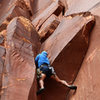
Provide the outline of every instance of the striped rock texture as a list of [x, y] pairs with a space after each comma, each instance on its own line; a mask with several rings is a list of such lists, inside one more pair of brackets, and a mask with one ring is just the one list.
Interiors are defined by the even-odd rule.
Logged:
[[[100, 68], [100, 39], [100, 0], [0, 0], [0, 100], [100, 100], [100, 95], [99, 97], [100, 89], [100, 74], [99, 76]], [[51, 66], [53, 66], [58, 76], [62, 79], [66, 80], [70, 84], [74, 84], [78, 86], [77, 91], [70, 90], [66, 87], [58, 83], [54, 80], [50, 79], [45, 79], [45, 90], [42, 94], [37, 96], [36, 93], [39, 86], [36, 74], [36, 66], [34, 60], [37, 54], [44, 50], [48, 52], [48, 57], [50, 60]]]

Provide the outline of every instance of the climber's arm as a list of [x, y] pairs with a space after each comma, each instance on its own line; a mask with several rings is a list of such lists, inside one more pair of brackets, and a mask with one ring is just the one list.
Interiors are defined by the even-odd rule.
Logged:
[[38, 54], [35, 59], [35, 64], [38, 69], [38, 64], [39, 56]]

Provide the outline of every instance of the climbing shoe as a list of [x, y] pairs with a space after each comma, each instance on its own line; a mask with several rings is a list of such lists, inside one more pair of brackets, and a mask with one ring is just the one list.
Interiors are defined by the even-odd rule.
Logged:
[[71, 89], [73, 90], [76, 90], [77, 88], [77, 86], [71, 85], [67, 87]]
[[44, 90], [44, 88], [40, 88], [37, 92], [37, 95], [41, 94]]

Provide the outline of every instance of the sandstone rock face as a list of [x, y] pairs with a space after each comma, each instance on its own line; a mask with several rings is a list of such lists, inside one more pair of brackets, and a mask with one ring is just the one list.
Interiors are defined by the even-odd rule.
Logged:
[[4, 57], [6, 53], [6, 49], [2, 46], [0, 46], [0, 93], [2, 93], [2, 88], [1, 90], [2, 86], [2, 80], [3, 72], [4, 64], [5, 60]]
[[[43, 43], [41, 47], [41, 52], [42, 50], [46, 50], [50, 53], [48, 55], [50, 58], [51, 63], [53, 62], [60, 52], [61, 51], [63, 50], [67, 43], [69, 43], [72, 39], [79, 31], [80, 30], [85, 27], [87, 23], [92, 22], [90, 21], [94, 20], [94, 17], [90, 15], [90, 16], [85, 17], [77, 16], [71, 19], [65, 17], [64, 19], [63, 17], [63, 19], [57, 28], [47, 41]], [[88, 43], [87, 39], [86, 42]], [[55, 46], [55, 50], [54, 48]]]
[[2, 44], [4, 40], [4, 38], [1, 34], [0, 39], [0, 44]]
[[60, 2], [64, 5], [65, 9], [65, 13], [68, 8], [67, 1], [68, 0], [59, 0], [59, 2]]
[[[99, 48], [100, 41], [99, 37], [100, 33], [100, 0], [0, 0], [0, 100], [57, 100], [100, 100], [100, 95], [99, 97], [100, 89], [99, 90], [100, 79], [99, 74], [100, 70], [99, 65], [100, 65]], [[35, 64], [34, 59], [40, 51], [45, 50], [49, 53], [48, 57], [52, 66], [54, 67], [57, 74], [60, 78], [66, 80], [70, 84], [74, 84], [78, 86], [77, 92], [70, 90], [54, 80], [50, 79], [45, 79], [45, 90], [41, 95], [37, 96], [36, 93], [39, 86], [36, 75], [36, 68]], [[94, 24], [96, 26], [93, 28]]]
[[50, 16], [44, 23], [41, 27], [38, 33], [39, 33], [39, 35], [41, 38], [41, 42], [43, 42], [52, 34], [59, 24], [60, 22], [58, 18], [58, 17], [53, 14], [53, 15]]
[[32, 12], [34, 17], [36, 17], [44, 11], [54, 0], [41, 0], [43, 1], [39, 0], [30, 0], [31, 8]]
[[68, 100], [74, 100], [72, 99], [79, 100], [98, 100], [100, 99], [99, 92], [100, 94], [100, 90], [99, 87], [100, 89], [99, 83], [100, 85], [100, 75], [99, 77], [100, 69], [100, 61], [99, 63], [100, 57], [99, 59], [100, 51], [99, 53], [100, 44], [99, 46], [100, 42], [99, 36], [100, 34], [100, 12], [99, 14], [100, 8], [100, 4], [96, 6], [92, 9], [91, 8], [91, 13], [95, 15], [96, 20], [96, 24], [91, 34], [91, 36], [89, 48], [86, 56], [84, 60], [80, 70], [76, 79], [75, 84], [79, 85], [78, 86], [78, 89], [75, 95], [74, 96], [73, 92], [70, 92], [68, 96]]
[[0, 46], [0, 55], [1, 57], [4, 56], [5, 52], [5, 48], [2, 46]]
[[90, 10], [90, 9], [100, 2], [100, 0], [67, 0], [68, 8], [68, 9], [65, 14], [65, 16], [68, 15], [82, 12], [86, 12]]
[[[64, 18], [59, 25], [55, 31], [52, 36], [51, 36], [43, 43], [41, 47], [41, 51], [44, 50], [45, 50], [49, 53], [48, 56], [50, 59], [51, 63], [55, 69], [58, 74], [58, 75], [62, 80], [62, 78], [66, 80], [67, 82], [72, 83], [74, 80], [81, 66], [81, 64], [83, 60], [88, 47], [89, 39], [89, 34], [93, 26], [94, 22], [94, 17], [90, 15], [90, 16], [85, 17], [79, 16], [77, 16], [71, 19]], [[49, 80], [46, 84], [46, 91], [44, 95], [44, 99], [42, 100], [55, 100], [56, 97], [57, 99], [58, 100], [64, 100], [66, 99], [66, 95], [68, 92], [67, 88], [64, 87], [58, 84], [53, 81]]]
[[[38, 43], [38, 36], [35, 30], [30, 21], [24, 18], [24, 17], [20, 17], [12, 20], [10, 24], [8, 25], [7, 30], [7, 43], [6, 56], [6, 60], [5, 73], [3, 77], [2, 87], [3, 91], [3, 93], [1, 97], [1, 100], [28, 100], [30, 93], [29, 95], [32, 85], [34, 85], [33, 93], [31, 92], [33, 94], [31, 98], [31, 99], [36, 100], [36, 83], [34, 83], [35, 75], [35, 69], [34, 60], [33, 58], [36, 54]], [[34, 50], [34, 54], [33, 52]]]
[[[4, 46], [5, 42], [3, 41], [5, 41], [5, 37], [4, 36], [6, 31], [2, 31], [4, 32], [0, 32], [0, 94], [2, 94], [2, 82], [3, 72], [5, 61], [6, 50]], [[1, 96], [0, 95], [0, 97], [1, 97]]]
[[29, 18], [29, 14], [27, 9], [24, 3], [23, 5], [23, 2], [25, 1], [21, 0], [23, 1], [17, 0], [3, 0], [1, 3], [2, 6], [0, 6], [0, 14], [1, 12], [0, 17], [0, 31], [4, 30], [4, 28], [5, 30], [10, 20], [17, 16], [23, 16], [27, 18]]
[[96, 4], [98, 5], [94, 5], [96, 6], [91, 9], [90, 10], [91, 13], [96, 16], [100, 16], [99, 9], [100, 11], [100, 3]]
[[59, 5], [59, 4], [58, 0], [56, 0], [52, 2], [47, 8], [48, 9], [46, 9], [36, 17], [34, 18], [33, 16], [33, 21], [32, 22], [36, 29], [37, 30], [39, 30], [41, 26], [46, 20], [46, 19], [52, 15], [53, 13], [57, 15], [59, 15], [62, 10], [62, 5]]

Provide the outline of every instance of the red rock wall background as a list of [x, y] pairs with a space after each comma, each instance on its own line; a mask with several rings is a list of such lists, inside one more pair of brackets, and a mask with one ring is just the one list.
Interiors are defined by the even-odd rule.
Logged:
[[[100, 100], [100, 95], [99, 97], [100, 89], [100, 74], [99, 76], [100, 68], [100, 45], [99, 47], [100, 41], [100, 0], [0, 0], [0, 100]], [[36, 68], [35, 64], [34, 59], [39, 52], [45, 50], [49, 53], [48, 57], [52, 66], [54, 67], [57, 74], [60, 78], [66, 80], [70, 84], [74, 84], [78, 86], [77, 92], [70, 90], [54, 80], [50, 79], [45, 79], [45, 91], [41, 95], [37, 96], [36, 93], [38, 89], [38, 83], [36, 75]]]

